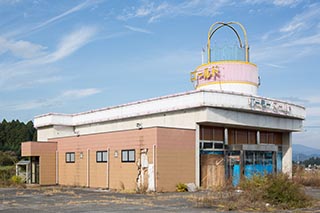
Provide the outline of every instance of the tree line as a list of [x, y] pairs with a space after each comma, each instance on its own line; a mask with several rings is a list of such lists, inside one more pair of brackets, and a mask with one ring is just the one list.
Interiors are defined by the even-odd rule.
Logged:
[[303, 160], [301, 164], [305, 165], [307, 168], [309, 164], [310, 165], [312, 166], [315, 165], [320, 165], [320, 157], [312, 157], [308, 159], [304, 161]]
[[4, 153], [5, 152], [9, 153], [10, 151], [13, 155], [13, 152], [16, 156], [20, 156], [21, 152], [21, 142], [28, 141], [36, 141], [37, 136], [36, 135], [36, 129], [35, 129], [32, 121], [26, 122], [28, 123], [21, 122], [18, 120], [13, 120], [9, 122], [4, 119], [0, 124], [0, 152]]

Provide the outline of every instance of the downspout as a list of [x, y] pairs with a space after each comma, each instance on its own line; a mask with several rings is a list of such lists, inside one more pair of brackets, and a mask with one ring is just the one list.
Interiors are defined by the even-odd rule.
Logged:
[[198, 188], [200, 187], [200, 146], [199, 148], [200, 140], [200, 125], [196, 123], [195, 145], [195, 183]]
[[91, 150], [87, 149], [87, 187], [91, 186], [90, 185], [90, 181], [89, 178], [90, 172], [89, 174], [90, 170], [90, 164], [89, 166], [90, 161], [90, 157], [89, 153], [90, 155], [90, 151]]
[[56, 182], [57, 186], [59, 182], [59, 154], [57, 149], [56, 151]]
[[108, 155], [107, 164], [107, 188], [109, 189], [110, 188], [109, 183], [110, 185], [110, 174], [109, 176], [110, 172], [110, 148], [107, 148], [108, 153], [107, 157]]
[[156, 169], [157, 167], [155, 161], [156, 163], [156, 159], [155, 155], [156, 149], [155, 151], [156, 147], [156, 144], [154, 144], [153, 147], [153, 158], [154, 172], [153, 170], [154, 174], [154, 191], [156, 191], [156, 184], [157, 174]]

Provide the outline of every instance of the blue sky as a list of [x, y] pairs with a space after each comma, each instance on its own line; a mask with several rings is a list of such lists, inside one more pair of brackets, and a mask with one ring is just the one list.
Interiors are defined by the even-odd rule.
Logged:
[[[316, 0], [216, 0], [160, 1], [78, 0], [60, 1], [38, 0], [0, 0], [0, 119], [29, 121], [36, 115], [52, 112], [73, 113], [164, 95], [193, 90], [188, 74], [201, 64], [201, 49], [206, 46], [207, 33], [210, 25], [217, 21], [238, 21], [246, 27], [250, 46], [250, 61], [258, 65], [262, 83], [258, 95], [286, 100], [303, 105], [308, 109], [304, 132], [294, 135], [294, 142], [320, 148], [320, 97], [319, 93], [320, 41], [320, 2]], [[217, 42], [224, 42], [224, 36], [217, 36]]]

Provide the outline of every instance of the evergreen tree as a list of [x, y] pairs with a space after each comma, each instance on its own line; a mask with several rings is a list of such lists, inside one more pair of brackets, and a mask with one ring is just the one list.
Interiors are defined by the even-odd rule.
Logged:
[[4, 119], [0, 124], [0, 151], [13, 151], [18, 157], [20, 154], [21, 148], [21, 142], [27, 141], [31, 141], [36, 140], [36, 130], [33, 125], [32, 121], [27, 122], [26, 124], [17, 120], [13, 120], [10, 122], [8, 122]]

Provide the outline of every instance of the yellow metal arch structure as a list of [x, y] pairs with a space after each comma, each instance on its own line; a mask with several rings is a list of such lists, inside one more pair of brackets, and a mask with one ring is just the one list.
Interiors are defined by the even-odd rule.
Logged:
[[208, 33], [207, 49], [208, 63], [212, 62], [211, 61], [211, 38], [216, 31], [225, 26], [230, 28], [236, 35], [238, 39], [240, 47], [241, 48], [243, 47], [241, 38], [238, 33], [237, 30], [231, 25], [237, 25], [242, 29], [244, 36], [245, 54], [246, 62], [249, 62], [249, 47], [248, 43], [247, 34], [246, 30], [242, 24], [238, 22], [226, 22], [228, 23], [220, 22], [216, 22], [210, 26]]

